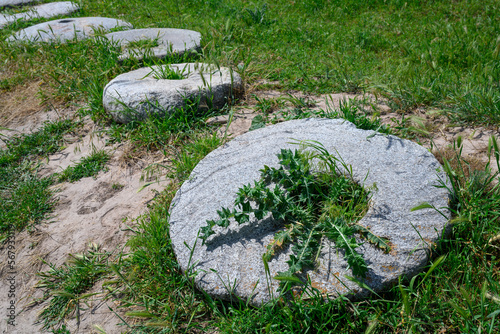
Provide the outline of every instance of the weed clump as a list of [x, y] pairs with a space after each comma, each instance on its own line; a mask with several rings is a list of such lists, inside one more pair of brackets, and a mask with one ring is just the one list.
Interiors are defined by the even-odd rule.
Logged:
[[81, 159], [81, 161], [74, 166], [70, 166], [61, 173], [60, 173], [58, 178], [60, 182], [66, 181], [73, 182], [80, 180], [81, 178], [95, 176], [102, 170], [105, 169], [106, 164], [110, 158], [110, 154], [103, 150], [96, 150], [90, 155]]
[[191, 73], [188, 68], [187, 70], [187, 65], [182, 69], [172, 67], [169, 65], [157, 65], [155, 66], [150, 66], [150, 72], [146, 76], [150, 76], [157, 80], [181, 80]]
[[[270, 213], [275, 220], [283, 222], [284, 228], [276, 233], [273, 240], [268, 246], [263, 258], [266, 267], [276, 252], [291, 243], [292, 254], [287, 262], [289, 266], [288, 271], [279, 273], [274, 279], [299, 282], [296, 275], [307, 268], [314, 268], [321, 251], [323, 240], [326, 238], [334, 242], [337, 248], [344, 250], [346, 259], [355, 276], [365, 277], [368, 267], [361, 254], [355, 250], [360, 246], [353, 234], [357, 233], [384, 250], [389, 250], [388, 241], [371, 233], [370, 230], [356, 223], [366, 212], [370, 196], [369, 191], [354, 182], [352, 175], [352, 169], [339, 158], [332, 155], [318, 142], [311, 141], [303, 143], [303, 147], [312, 148], [311, 152], [283, 149], [278, 156], [281, 167], [277, 169], [266, 166], [261, 170], [261, 178], [252, 185], [248, 184], [239, 189], [234, 204], [237, 209], [222, 208], [218, 213], [220, 220], [207, 220], [207, 225], [201, 228], [201, 238], [205, 244], [211, 235], [215, 234], [213, 227], [217, 225], [224, 228], [229, 227], [231, 217], [239, 224], [249, 222], [251, 213], [258, 219], [262, 219]], [[314, 165], [315, 160], [320, 162]], [[274, 183], [274, 188], [269, 185]]]
[[4, 241], [10, 233], [32, 227], [47, 217], [52, 210], [56, 202], [53, 198], [50, 187], [54, 182], [52, 177], [41, 178], [37, 174], [37, 160], [41, 157], [45, 157], [59, 150], [64, 142], [63, 138], [65, 134], [72, 132], [79, 124], [68, 120], [46, 123], [43, 128], [36, 132], [3, 139], [7, 147], [0, 151], [0, 243]]
[[44, 289], [44, 295], [39, 299], [34, 301], [36, 303], [50, 300], [48, 306], [44, 308], [39, 315], [39, 319], [43, 322], [43, 328], [58, 327], [63, 319], [74, 312], [79, 323], [79, 315], [82, 310], [81, 302], [94, 294], [86, 292], [93, 287], [96, 282], [104, 275], [108, 272], [106, 261], [110, 254], [105, 252], [101, 252], [98, 245], [94, 244], [90, 244], [89, 249], [83, 254], [78, 254], [72, 255], [69, 262], [58, 268], [53, 264], [49, 264], [50, 270], [38, 274], [41, 278], [36, 287]]

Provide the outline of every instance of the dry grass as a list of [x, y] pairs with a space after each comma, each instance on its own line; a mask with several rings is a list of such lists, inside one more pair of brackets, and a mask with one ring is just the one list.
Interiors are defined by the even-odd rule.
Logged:
[[40, 112], [46, 111], [50, 106], [52, 109], [65, 107], [65, 104], [60, 101], [43, 99], [41, 93], [42, 86], [45, 93], [51, 89], [41, 80], [37, 81], [31, 81], [24, 85], [18, 86], [14, 89], [7, 91], [0, 91], [0, 126], [7, 126], [17, 120], [26, 119]]
[[38, 96], [39, 88], [42, 83], [41, 81], [34, 81], [36, 82], [31, 82], [26, 85], [18, 87], [16, 89], [9, 91], [0, 93], [0, 125], [6, 126], [16, 119], [22, 118], [26, 118], [40, 111], [41, 107], [40, 100]]
[[[448, 146], [447, 147], [435, 148], [432, 152], [441, 165], [445, 164], [443, 159], [448, 160], [453, 170], [463, 170], [465, 178], [469, 178], [470, 175], [475, 171], [484, 171], [487, 163], [487, 161], [482, 160], [472, 156], [465, 156], [463, 153], [459, 161], [458, 159], [457, 152], [452, 148]], [[461, 168], [461, 163], [463, 167], [464, 162], [470, 168]]]

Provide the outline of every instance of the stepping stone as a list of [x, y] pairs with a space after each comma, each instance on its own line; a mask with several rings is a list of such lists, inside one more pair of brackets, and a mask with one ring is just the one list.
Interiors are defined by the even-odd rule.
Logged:
[[58, 2], [48, 3], [32, 7], [29, 11], [21, 13], [10, 15], [4, 15], [0, 14], [0, 29], [18, 20], [26, 21], [38, 18], [49, 18], [60, 15], [67, 15], [79, 10], [79, 6], [75, 3], [68, 1], [63, 2]]
[[35, 2], [39, 2], [36, 0], [0, 0], [0, 8], [3, 7], [10, 7], [22, 5], [31, 3]]
[[[201, 33], [194, 31], [181, 29], [161, 28], [150, 28], [148, 29], [136, 29], [111, 33], [104, 35], [108, 39], [119, 43], [125, 50], [119, 58], [121, 60], [131, 57], [139, 59], [143, 59], [145, 52], [151, 52], [156, 58], [163, 58], [169, 54], [175, 54], [182, 55], [188, 51], [193, 51], [200, 48]], [[142, 40], [156, 40], [158, 45], [147, 50], [134, 48], [130, 49], [126, 49], [128, 44], [132, 42], [144, 41]]]
[[[224, 207], [233, 208], [238, 189], [260, 178], [260, 171], [265, 165], [279, 168], [277, 154], [282, 149], [298, 149], [291, 141], [315, 140], [323, 144], [330, 153], [338, 155], [352, 168], [354, 179], [365, 187], [376, 185], [378, 190], [374, 192], [367, 213], [358, 223], [370, 228], [373, 234], [390, 239], [391, 251], [387, 253], [363, 240], [359, 240], [362, 244], [357, 250], [368, 264], [369, 270], [364, 282], [375, 291], [381, 291], [395, 284], [400, 276], [412, 277], [423, 269], [429, 258], [429, 247], [439, 240], [445, 231], [450, 213], [445, 209], [441, 209], [446, 218], [431, 208], [410, 212], [412, 208], [426, 201], [439, 208], [448, 206], [448, 193], [446, 189], [436, 187], [440, 179], [447, 180], [438, 161], [423, 147], [410, 141], [370, 131], [357, 129], [352, 123], [338, 119], [305, 119], [286, 122], [249, 132], [238, 137], [207, 155], [194, 169], [189, 179], [179, 189], [170, 207], [170, 235], [176, 256], [183, 271], [196, 272], [195, 284], [212, 296], [227, 300], [235, 295], [258, 306], [270, 299], [262, 257], [275, 232], [282, 227], [270, 217], [259, 221], [254, 218], [239, 226], [233, 220], [227, 230], [217, 227], [205, 245], [197, 238], [199, 229], [206, 225], [207, 220], [218, 219], [217, 211]], [[315, 288], [327, 295], [348, 295], [359, 300], [370, 293], [345, 277], [353, 275], [343, 255], [330, 242], [325, 240], [317, 268], [306, 272]], [[291, 253], [289, 246], [269, 262], [271, 278], [289, 267], [285, 262]], [[271, 291], [277, 291], [278, 282], [272, 278]]]
[[131, 24], [127, 22], [111, 18], [97, 17], [81, 17], [77, 18], [70, 18], [51, 21], [39, 24], [23, 29], [7, 39], [9, 41], [15, 41], [19, 40], [35, 42], [49, 42], [58, 41], [63, 42], [74, 39], [75, 37], [80, 40], [88, 38], [94, 35], [95, 30], [103, 30], [107, 31], [119, 27], [129, 29], [133, 28]]
[[[187, 100], [192, 100], [200, 98], [200, 107], [212, 104], [214, 109], [222, 108], [228, 101], [241, 93], [243, 88], [240, 76], [235, 72], [223, 67], [219, 68], [209, 64], [184, 63], [178, 64], [156, 66], [141, 68], [118, 76], [112, 80], [105, 86], [103, 94], [103, 106], [111, 115], [116, 122], [127, 123], [133, 120], [141, 120], [146, 118], [150, 115], [157, 115], [162, 116], [176, 108], [184, 108]], [[181, 76], [183, 79], [167, 79], [166, 75], [168, 70]]]

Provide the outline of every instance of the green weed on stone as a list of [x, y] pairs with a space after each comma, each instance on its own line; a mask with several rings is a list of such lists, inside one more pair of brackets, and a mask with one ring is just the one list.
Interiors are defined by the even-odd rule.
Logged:
[[201, 228], [201, 238], [205, 244], [209, 237], [214, 234], [213, 226], [228, 227], [232, 218], [239, 224], [248, 223], [252, 213], [259, 221], [269, 214], [276, 220], [283, 222], [284, 228], [276, 233], [273, 240], [268, 246], [263, 258], [265, 264], [272, 259], [276, 252], [291, 244], [292, 254], [286, 263], [290, 266], [287, 272], [279, 272], [275, 279], [287, 281], [296, 281], [296, 275], [305, 269], [315, 267], [325, 238], [333, 241], [338, 249], [344, 250], [346, 259], [355, 276], [365, 277], [368, 267], [362, 256], [356, 249], [360, 246], [355, 237], [355, 232], [385, 251], [389, 251], [389, 246], [386, 240], [375, 235], [357, 222], [366, 212], [370, 198], [370, 192], [353, 181], [351, 169], [339, 158], [332, 155], [318, 142], [311, 141], [303, 143], [304, 148], [311, 148], [313, 151], [282, 149], [278, 156], [281, 167], [277, 169], [266, 166], [261, 170], [261, 178], [252, 185], [248, 184], [238, 190], [234, 209], [224, 208], [218, 209], [219, 220], [207, 220], [207, 225]]

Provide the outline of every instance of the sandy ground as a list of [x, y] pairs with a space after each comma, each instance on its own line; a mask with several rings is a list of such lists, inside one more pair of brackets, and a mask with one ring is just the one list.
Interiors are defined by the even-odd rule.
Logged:
[[[7, 264], [7, 249], [0, 250], [0, 276], [4, 281], [13, 276], [16, 280], [12, 289], [10, 284], [0, 284], [0, 296], [8, 296], [10, 289], [15, 291], [15, 299], [0, 298], [0, 307], [3, 320], [11, 299], [15, 301], [16, 312], [20, 312], [16, 317], [16, 327], [9, 326], [4, 320], [0, 322], [0, 333], [42, 333], [41, 326], [36, 323], [38, 314], [45, 304], [27, 308], [34, 298], [41, 297], [41, 290], [34, 287], [40, 278], [35, 274], [39, 271], [45, 271], [50, 269], [44, 262], [60, 266], [69, 259], [69, 254], [81, 254], [93, 243], [101, 246], [101, 251], [117, 253], [123, 248], [129, 234], [127, 228], [132, 219], [145, 212], [147, 204], [164, 185], [156, 184], [138, 192], [144, 182], [141, 180], [142, 170], [151, 163], [152, 159], [135, 160], [132, 165], [123, 163], [121, 157], [127, 145], [106, 145], [106, 138], [99, 135], [100, 131], [94, 127], [91, 121], [87, 121], [81, 137], [67, 138], [68, 144], [65, 149], [51, 156], [41, 169], [40, 174], [44, 176], [60, 171], [90, 154], [92, 149], [103, 149], [111, 153], [113, 157], [107, 166], [107, 171], [103, 171], [95, 178], [85, 178], [73, 183], [64, 182], [56, 186], [58, 203], [50, 221], [39, 225], [34, 233], [22, 232], [15, 236], [15, 262], [14, 270], [10, 270]], [[116, 310], [116, 305], [112, 302], [102, 300], [102, 290], [98, 286], [93, 289], [99, 293], [90, 300], [81, 315], [80, 323], [77, 328], [76, 319], [70, 319], [66, 324], [71, 333], [95, 333], [93, 325], [99, 325], [109, 333], [120, 333], [124, 328], [118, 324], [122, 322], [108, 307]], [[11, 123], [8, 127], [22, 133], [38, 128], [42, 122], [51, 116], [51, 112], [40, 115], [34, 115], [28, 124]]]
[[[62, 170], [90, 153], [92, 149], [105, 149], [113, 156], [106, 169], [95, 178], [86, 178], [74, 183], [62, 183], [57, 186], [58, 204], [50, 221], [40, 224], [33, 233], [23, 232], [15, 235], [15, 267], [10, 271], [7, 262], [7, 248], [0, 250], [0, 277], [4, 283], [0, 287], [0, 318], [5, 318], [12, 299], [5, 298], [11, 289], [15, 290], [16, 327], [9, 326], [6, 321], [0, 321], [0, 333], [44, 333], [36, 322], [38, 314], [45, 304], [27, 308], [34, 298], [41, 296], [41, 291], [35, 287], [39, 278], [35, 273], [48, 270], [47, 262], [59, 266], [66, 262], [71, 254], [83, 253], [93, 243], [101, 246], [101, 250], [117, 253], [123, 248], [128, 236], [127, 225], [132, 223], [132, 219], [145, 212], [147, 204], [155, 197], [155, 190], [161, 190], [166, 184], [157, 184], [138, 192], [143, 182], [141, 178], [143, 169], [159, 157], [148, 157], [123, 163], [122, 155], [127, 149], [126, 144], [106, 145], [106, 138], [100, 135], [101, 131], [90, 120], [86, 120], [84, 129], [78, 137], [67, 138], [68, 144], [65, 149], [49, 157], [40, 171], [41, 175], [47, 175]], [[419, 138], [422, 144], [432, 150], [445, 150], [460, 135], [464, 140], [463, 156], [487, 163], [486, 151], [489, 135], [500, 136], [498, 129], [449, 127], [443, 119], [429, 116], [424, 111], [417, 115], [419, 120], [415, 126], [423, 126], [430, 134]], [[74, 317], [66, 321], [71, 333], [97, 333], [93, 325], [100, 325], [108, 334], [126, 332], [120, 320], [110, 309], [117, 310], [117, 305], [112, 301], [104, 300], [100, 283], [91, 291], [99, 293], [91, 299], [83, 312], [78, 326]], [[207, 122], [220, 125], [220, 135], [226, 133], [232, 138], [248, 131], [254, 117], [258, 115], [255, 98], [249, 97], [240, 105], [235, 107], [234, 118], [229, 125], [227, 116], [212, 118]], [[75, 107], [59, 110], [31, 111], [23, 118], [3, 118], [2, 125], [14, 131], [0, 131], [4, 135], [28, 132], [38, 128], [44, 121], [74, 115]], [[305, 99], [314, 104], [313, 109], [327, 109], [327, 97], [329, 106], [337, 109], [340, 101], [357, 96], [345, 94], [336, 94], [329, 96], [309, 96], [296, 92], [290, 92], [292, 97]], [[373, 101], [385, 124], [396, 124], [403, 116], [393, 112], [381, 101]], [[257, 98], [279, 101], [291, 97], [276, 91], [255, 91]], [[291, 107], [289, 102], [276, 103], [277, 109]], [[13, 275], [14, 281], [8, 281]]]

